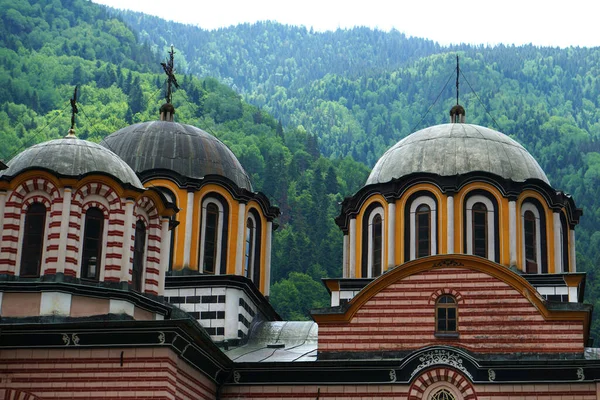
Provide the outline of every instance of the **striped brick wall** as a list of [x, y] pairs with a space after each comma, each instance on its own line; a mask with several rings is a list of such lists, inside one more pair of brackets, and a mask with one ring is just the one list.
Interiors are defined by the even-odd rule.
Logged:
[[[105, 184], [92, 182], [85, 185], [76, 192], [73, 197], [68, 230], [66, 263], [65, 274], [69, 270], [76, 272], [79, 256], [80, 244], [82, 233], [82, 217], [90, 206], [96, 206], [104, 211], [106, 219], [107, 240], [104, 248], [105, 255], [103, 267], [104, 271], [104, 280], [111, 282], [120, 282], [120, 277], [123, 241], [125, 212], [122, 202], [114, 190]], [[97, 195], [108, 203], [108, 211], [105, 203], [95, 200]]]
[[144, 292], [158, 295], [160, 268], [161, 227], [159, 216], [155, 204], [149, 197], [143, 196], [136, 202], [135, 209], [136, 215], [142, 214], [147, 228], [147, 241], [146, 261], [145, 266], [146, 268], [144, 286]]
[[[432, 270], [412, 275], [392, 284], [373, 296], [356, 313], [350, 323], [327, 323], [319, 325], [319, 352], [395, 351], [412, 350], [431, 345], [441, 344], [460, 347], [479, 353], [507, 353], [520, 352], [545, 353], [582, 353], [584, 332], [582, 322], [558, 321], [546, 321], [532, 303], [519, 292], [503, 281], [485, 273], [465, 268], [456, 267]], [[435, 299], [442, 293], [454, 294], [458, 301], [459, 338], [435, 338]]]
[[215, 398], [215, 385], [200, 373], [192, 369], [167, 348], [94, 349], [0, 350], [0, 399], [32, 399], [37, 398], [68, 399], [167, 399], [178, 400]]
[[[27, 206], [36, 201], [40, 202], [46, 205], [47, 211], [47, 226], [53, 226], [57, 221], [60, 225], [60, 216], [52, 216], [53, 204], [58, 203], [62, 203], [61, 197], [59, 192], [52, 182], [42, 178], [33, 178], [22, 183], [9, 194], [4, 208], [3, 223], [3, 230], [1, 234], [0, 253], [0, 274], [6, 274], [13, 275], [19, 271], [16, 271], [18, 251], [18, 243], [21, 226], [22, 214], [27, 210]], [[47, 240], [46, 246], [56, 244], [56, 250], [53, 246], [46, 250], [45, 257], [48, 257], [48, 252], [50, 252], [50, 257], [55, 257], [58, 250], [58, 242], [55, 243], [51, 240]]]
[[341, 399], [364, 400], [406, 400], [408, 395], [408, 385], [385, 385], [278, 385], [272, 385], [264, 386], [260, 385], [252, 386], [224, 386], [221, 398], [224, 399], [239, 400], [246, 399], [255, 399], [284, 400], [288, 399], [301, 400], [336, 400]]

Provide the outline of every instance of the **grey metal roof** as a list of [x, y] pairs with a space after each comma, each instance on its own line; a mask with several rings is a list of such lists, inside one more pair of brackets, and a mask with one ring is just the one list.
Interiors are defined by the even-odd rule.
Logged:
[[503, 178], [522, 181], [532, 178], [540, 179], [549, 184], [548, 178], [537, 162], [525, 148], [507, 135], [485, 127], [469, 124], [456, 123], [432, 126], [416, 132], [403, 139], [387, 151], [379, 160], [371, 172], [366, 184], [383, 183], [412, 173], [421, 172], [433, 173], [443, 176], [449, 176], [478, 171], [493, 173]]
[[112, 176], [127, 184], [143, 189], [143, 185], [133, 170], [113, 152], [95, 143], [73, 137], [65, 137], [65, 138], [53, 140], [35, 145], [26, 149], [8, 162], [8, 169], [0, 172], [0, 176], [12, 177], [27, 169], [36, 168], [44, 168], [63, 176], [76, 177], [90, 173], [104, 173]]
[[124, 128], [106, 137], [100, 144], [110, 149], [122, 158], [137, 173], [155, 169], [164, 169], [174, 171], [185, 177], [201, 179], [208, 175], [214, 174], [226, 177], [242, 188], [253, 190], [248, 176], [236, 157], [226, 145], [213, 136], [193, 126], [165, 121], [152, 121], [132, 125]]
[[250, 333], [247, 344], [225, 351], [226, 355], [231, 359], [237, 362], [282, 362], [305, 361], [315, 361], [317, 356], [318, 332], [318, 325], [311, 321], [278, 321], [274, 322], [261, 322], [254, 326]]

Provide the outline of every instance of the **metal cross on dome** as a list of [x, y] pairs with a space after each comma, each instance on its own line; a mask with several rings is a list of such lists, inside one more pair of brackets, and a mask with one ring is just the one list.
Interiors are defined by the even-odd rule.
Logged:
[[70, 101], [71, 106], [72, 110], [71, 121], [71, 130], [74, 130], [75, 122], [75, 116], [78, 112], [77, 103], [76, 105], [77, 99], [77, 92], [78, 88], [79, 87], [75, 86], [73, 97]]
[[167, 76], [167, 89], [165, 98], [167, 103], [171, 104], [172, 94], [172, 84], [175, 88], [179, 88], [177, 80], [174, 74], [175, 73], [174, 64], [174, 47], [175, 46], [171, 45], [171, 50], [169, 53], [169, 57], [166, 63], [161, 63], [162, 66]]

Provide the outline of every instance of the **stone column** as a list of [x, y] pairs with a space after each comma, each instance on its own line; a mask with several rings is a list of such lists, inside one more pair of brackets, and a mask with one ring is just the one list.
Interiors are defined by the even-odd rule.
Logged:
[[352, 217], [350, 221], [349, 236], [349, 278], [356, 278], [356, 219]]
[[[508, 205], [509, 207], [509, 250], [510, 266], [517, 266], [517, 226], [516, 203], [514, 200], [510, 200]], [[522, 266], [523, 270], [526, 266]]]
[[343, 238], [343, 278], [348, 278], [349, 273], [348, 268], [349, 268], [348, 259], [348, 255], [349, 237], [348, 233], [344, 233]]
[[131, 277], [129, 270], [132, 266], [132, 244], [133, 246], [132, 238], [134, 234], [134, 207], [135, 203], [133, 199], [126, 199], [125, 204], [124, 227], [123, 243], [121, 265], [121, 270], [120, 281], [123, 282], [128, 283]]
[[239, 203], [238, 210], [238, 230], [236, 252], [236, 261], [235, 274], [240, 276], [243, 275], [243, 264], [245, 256], [244, 246], [245, 242], [245, 216], [246, 204], [242, 203]]
[[265, 296], [269, 296], [270, 292], [271, 276], [271, 261], [272, 241], [272, 237], [273, 225], [272, 221], [268, 221], [266, 228], [266, 241], [265, 252], [266, 250], [265, 259], [265, 271], [264, 294]]
[[191, 251], [192, 231], [194, 204], [194, 191], [188, 191], [187, 196], [187, 203], [185, 219], [184, 242], [184, 246], [183, 263], [184, 267], [188, 268], [190, 267]]
[[570, 236], [569, 255], [569, 261], [570, 263], [569, 268], [569, 272], [577, 272], [576, 265], [576, 251], [575, 234], [575, 230], [570, 228], [569, 232]]
[[391, 202], [388, 205], [388, 216], [387, 214], [388, 222], [388, 226], [387, 235], [388, 239], [387, 244], [387, 269], [393, 268], [395, 265], [395, 242], [396, 234], [395, 236], [396, 228], [395, 230], [396, 221], [395, 217], [396, 211], [395, 203]]
[[171, 237], [172, 233], [169, 229], [169, 223], [170, 221], [168, 217], [164, 217], [161, 222], [161, 233], [160, 256], [160, 265], [158, 281], [158, 287], [157, 291], [159, 296], [164, 295], [165, 279], [167, 270], [169, 265], [169, 261], [171, 256], [170, 251]]
[[452, 254], [456, 252], [455, 248], [454, 227], [454, 199], [452, 195], [448, 195], [447, 200], [447, 250], [446, 250], [448, 254]]
[[[58, 258], [56, 268], [56, 273], [64, 273], [65, 267], [67, 243], [68, 242], [69, 222], [71, 209], [72, 195], [72, 189], [68, 187], [64, 188], [63, 200], [60, 224], [59, 244], [58, 251]], [[85, 228], [84, 224], [81, 224], [79, 236], [80, 238], [80, 256], [83, 249], [83, 244]], [[81, 272], [80, 269], [80, 265], [76, 265], [77, 277], [80, 277]], [[85, 217], [82, 213], [81, 219], [85, 222]]]
[[563, 247], [562, 247], [560, 231], [561, 231], [561, 227], [560, 214], [557, 212], [553, 212], [553, 217], [554, 239], [554, 257], [555, 273], [559, 273], [563, 272], [562, 253]]

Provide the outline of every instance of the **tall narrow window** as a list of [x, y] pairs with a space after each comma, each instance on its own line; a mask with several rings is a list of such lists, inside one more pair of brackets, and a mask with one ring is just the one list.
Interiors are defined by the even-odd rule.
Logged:
[[476, 203], [472, 209], [472, 226], [473, 232], [472, 236], [473, 240], [473, 254], [479, 256], [487, 258], [488, 257], [487, 238], [488, 225], [487, 216], [487, 207], [482, 203]]
[[527, 210], [524, 214], [524, 246], [525, 250], [526, 272], [529, 273], [538, 273], [537, 256], [537, 245], [536, 224], [536, 220], [535, 216], [532, 211]]
[[146, 235], [146, 229], [145, 225], [142, 220], [138, 220], [135, 229], [134, 252], [132, 274], [132, 288], [137, 291], [141, 291], [142, 287], [142, 283], [144, 263], [145, 259], [144, 255], [145, 251]]
[[444, 295], [439, 297], [436, 303], [436, 333], [453, 333], [457, 332], [457, 304], [455, 298], [449, 295]]
[[217, 250], [219, 225], [219, 211], [217, 205], [213, 203], [209, 203], [206, 208], [206, 220], [204, 242], [204, 250], [203, 273], [214, 274], [216, 269]]
[[417, 250], [417, 257], [423, 257], [431, 255], [431, 212], [429, 206], [425, 204], [423, 204], [418, 207], [416, 214]]
[[81, 273], [81, 278], [97, 280], [99, 279], [99, 271], [101, 266], [102, 242], [104, 220], [104, 216], [101, 210], [97, 208], [89, 208], [85, 215], [85, 222], [83, 242]]
[[382, 274], [382, 269], [382, 237], [383, 223], [381, 215], [377, 214], [373, 219], [372, 228], [372, 267], [371, 269], [372, 273], [372, 277], [376, 277]]
[[254, 256], [255, 250], [256, 228], [255, 223], [253, 217], [247, 219], [246, 229], [245, 246], [244, 273], [244, 276], [248, 278], [252, 279], [253, 274]]
[[32, 203], [29, 207], [26, 213], [24, 227], [24, 231], [22, 245], [20, 276], [27, 277], [38, 277], [40, 274], [40, 270], [42, 262], [43, 249], [46, 214], [46, 207], [40, 203]]

